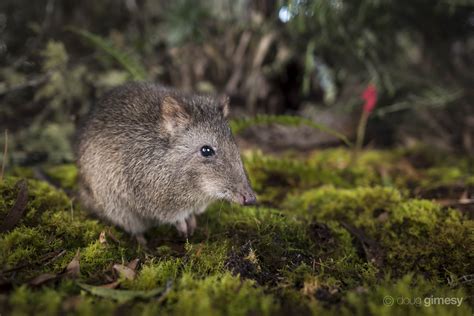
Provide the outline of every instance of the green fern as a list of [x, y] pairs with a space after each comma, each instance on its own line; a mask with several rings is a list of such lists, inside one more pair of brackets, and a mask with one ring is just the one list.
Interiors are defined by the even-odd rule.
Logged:
[[345, 135], [334, 130], [328, 127], [321, 124], [318, 124], [308, 119], [300, 117], [295, 116], [283, 115], [257, 115], [257, 116], [250, 118], [237, 119], [231, 120], [230, 125], [232, 130], [236, 135], [251, 126], [258, 125], [278, 124], [288, 126], [299, 126], [303, 125], [311, 127], [320, 131], [331, 135], [339, 139], [347, 145], [347, 146], [352, 147], [352, 144]]
[[80, 35], [84, 39], [90, 44], [96, 48], [101, 50], [109, 55], [119, 63], [124, 69], [128, 71], [131, 76], [133, 80], [145, 80], [147, 76], [146, 70], [140, 62], [128, 54], [122, 51], [116, 47], [106, 39], [82, 29], [72, 28], [68, 28], [68, 30], [74, 33]]

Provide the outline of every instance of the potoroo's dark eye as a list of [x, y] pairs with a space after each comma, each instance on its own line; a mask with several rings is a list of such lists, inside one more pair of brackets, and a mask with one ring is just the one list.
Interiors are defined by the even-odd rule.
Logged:
[[202, 147], [201, 146], [200, 152], [203, 157], [210, 157], [214, 155], [215, 155], [215, 151], [210, 146], [206, 145]]

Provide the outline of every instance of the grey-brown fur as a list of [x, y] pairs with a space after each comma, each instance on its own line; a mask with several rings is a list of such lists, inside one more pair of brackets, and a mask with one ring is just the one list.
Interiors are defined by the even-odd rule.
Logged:
[[[195, 215], [204, 212], [209, 203], [217, 199], [224, 199], [244, 204], [255, 203], [255, 196], [250, 186], [236, 145], [225, 117], [228, 105], [226, 100], [221, 100], [208, 96], [183, 93], [151, 83], [134, 83], [116, 88], [104, 96], [93, 109], [78, 133], [77, 146], [77, 160], [80, 178], [80, 199], [85, 206], [133, 235], [139, 236], [149, 228], [159, 223], [172, 223], [184, 234], [191, 234], [196, 226]], [[215, 156], [203, 157], [199, 151], [204, 144], [215, 148]]]

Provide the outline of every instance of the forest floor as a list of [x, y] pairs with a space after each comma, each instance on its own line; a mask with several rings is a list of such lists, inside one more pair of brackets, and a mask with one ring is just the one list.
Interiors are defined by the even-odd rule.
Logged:
[[353, 162], [350, 150], [338, 148], [315, 151], [303, 156], [294, 154], [272, 155], [250, 150], [244, 153], [244, 162], [259, 199], [259, 206], [242, 207], [222, 202], [215, 203], [198, 220], [199, 226], [195, 234], [187, 240], [180, 238], [173, 227], [161, 226], [147, 233], [148, 247], [143, 248], [122, 231], [90, 216], [72, 198], [76, 181], [76, 168], [71, 164], [32, 169], [15, 168], [0, 183], [0, 315], [15, 314], [104, 314], [243, 315], [300, 315], [321, 313], [339, 315], [472, 315], [474, 303], [474, 160], [423, 149], [366, 150]]

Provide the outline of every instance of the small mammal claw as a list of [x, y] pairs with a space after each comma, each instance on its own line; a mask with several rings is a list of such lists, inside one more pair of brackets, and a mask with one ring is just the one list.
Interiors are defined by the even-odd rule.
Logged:
[[186, 220], [181, 220], [175, 223], [176, 230], [177, 229], [180, 236], [183, 237], [188, 237], [188, 233]]
[[192, 236], [197, 226], [197, 223], [196, 218], [194, 214], [191, 214], [189, 217], [176, 223], [175, 226], [181, 236], [186, 238]]
[[191, 236], [193, 235], [195, 230], [197, 226], [197, 222], [196, 218], [194, 214], [191, 214], [186, 220], [188, 235]]

